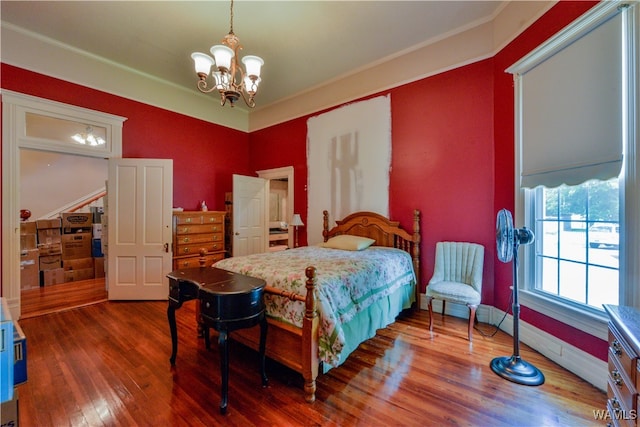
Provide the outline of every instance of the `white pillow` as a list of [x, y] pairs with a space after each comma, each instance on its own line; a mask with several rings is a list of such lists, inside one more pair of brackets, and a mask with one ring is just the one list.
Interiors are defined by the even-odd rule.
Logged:
[[372, 245], [376, 240], [364, 237], [349, 235], [339, 235], [329, 239], [328, 241], [320, 244], [321, 247], [354, 251], [357, 251], [365, 249]]

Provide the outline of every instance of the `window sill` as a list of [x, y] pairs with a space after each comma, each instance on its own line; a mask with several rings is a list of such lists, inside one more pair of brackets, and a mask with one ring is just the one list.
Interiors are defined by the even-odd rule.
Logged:
[[608, 317], [603, 311], [601, 315], [580, 310], [568, 304], [563, 303], [526, 290], [522, 290], [519, 295], [520, 304], [530, 309], [545, 315], [584, 332], [606, 341], [608, 338]]

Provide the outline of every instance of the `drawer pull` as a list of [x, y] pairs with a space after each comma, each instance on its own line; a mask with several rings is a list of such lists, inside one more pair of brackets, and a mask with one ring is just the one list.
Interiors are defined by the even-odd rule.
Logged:
[[609, 399], [611, 406], [614, 410], [620, 410], [621, 408], [620, 402], [619, 402], [617, 398], [613, 397], [612, 399]]
[[190, 252], [190, 248], [187, 247], [183, 249], [183, 252], [186, 253]]
[[622, 379], [620, 374], [618, 370], [615, 369], [611, 371], [611, 376], [615, 383], [617, 387], [622, 387]]
[[182, 240], [183, 243], [188, 243], [190, 242], [190, 238], [188, 237], [184, 237]]
[[614, 352], [617, 356], [621, 356], [622, 352], [622, 348], [620, 344], [617, 339], [614, 339], [611, 346]]

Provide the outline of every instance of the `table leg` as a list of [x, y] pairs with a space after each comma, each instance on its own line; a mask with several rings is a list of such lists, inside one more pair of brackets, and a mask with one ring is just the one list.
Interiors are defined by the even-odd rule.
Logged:
[[220, 354], [221, 364], [221, 394], [220, 413], [225, 414], [227, 409], [228, 397], [228, 369], [229, 365], [228, 360], [228, 353], [227, 338], [228, 332], [225, 330], [219, 330], [219, 339], [218, 341]]
[[265, 366], [266, 362], [265, 357], [265, 353], [267, 333], [267, 320], [266, 315], [263, 314], [260, 324], [260, 330], [261, 328], [260, 337], [259, 349], [260, 361], [260, 371], [262, 379], [262, 386], [267, 387], [268, 383], [268, 379], [266, 373], [266, 368]]
[[177, 337], [177, 330], [175, 314], [176, 307], [172, 306], [171, 301], [168, 305], [167, 314], [170, 331], [171, 335], [172, 345], [172, 351], [171, 355], [170, 360], [171, 365], [174, 366], [175, 364], [177, 353], [177, 344], [178, 346]]

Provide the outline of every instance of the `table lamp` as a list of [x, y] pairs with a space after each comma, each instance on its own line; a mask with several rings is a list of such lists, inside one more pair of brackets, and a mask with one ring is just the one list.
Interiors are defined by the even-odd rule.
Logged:
[[304, 224], [299, 214], [294, 214], [291, 221], [289, 225], [295, 226], [294, 227], [294, 247], [298, 247], [298, 242], [299, 244], [298, 237], [298, 227], [300, 226], [304, 226]]

